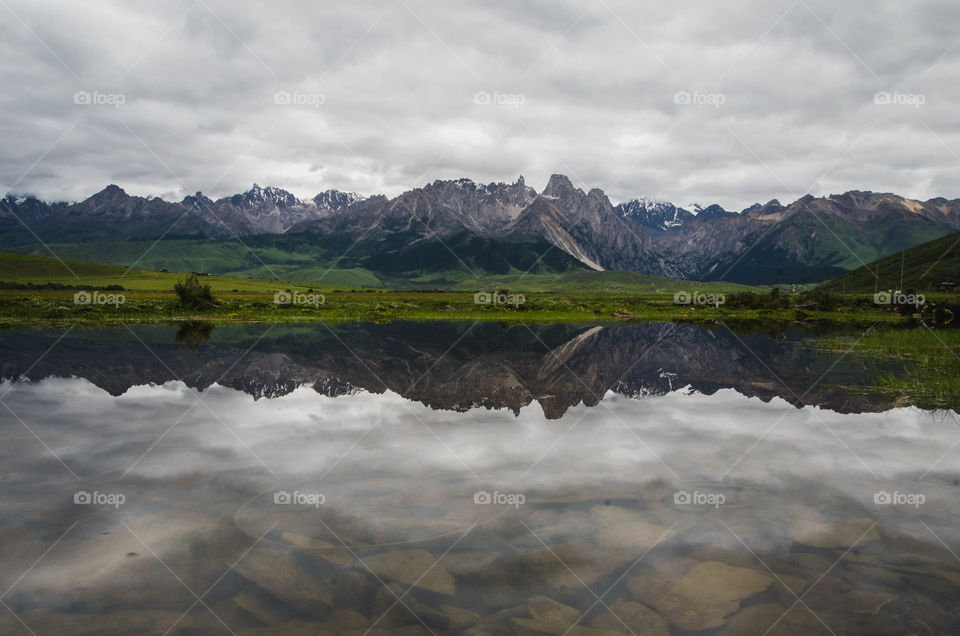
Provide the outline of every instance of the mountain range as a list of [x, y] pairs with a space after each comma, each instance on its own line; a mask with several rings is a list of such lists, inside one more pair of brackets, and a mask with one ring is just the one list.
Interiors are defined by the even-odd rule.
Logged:
[[213, 200], [199, 192], [178, 202], [130, 195], [114, 184], [78, 203], [47, 203], [31, 197], [0, 199], [0, 248], [27, 251], [41, 243], [90, 247], [79, 255], [97, 262], [103, 243], [186, 239], [216, 242], [239, 240], [322, 262], [394, 274], [462, 267], [498, 273], [514, 270], [562, 271], [580, 267], [596, 270], [626, 270], [692, 280], [720, 280], [750, 284], [822, 282], [877, 259], [960, 230], [960, 201], [941, 198], [919, 201], [887, 193], [856, 191], [822, 197], [807, 195], [785, 206], [775, 199], [734, 213], [717, 205], [680, 207], [639, 197], [615, 206], [601, 189], [581, 190], [563, 175], [554, 174], [540, 193], [526, 184], [522, 176], [513, 183], [478, 184], [469, 179], [439, 180], [391, 198], [327, 190], [305, 201], [280, 188], [254, 186], [247, 192]]

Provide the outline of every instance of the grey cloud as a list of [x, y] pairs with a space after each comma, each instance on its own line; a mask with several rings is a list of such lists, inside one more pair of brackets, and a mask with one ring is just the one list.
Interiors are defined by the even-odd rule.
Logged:
[[[604, 0], [600, 2], [391, 2], [322, 4], [207, 1], [151, 5], [109, 2], [93, 7], [44, 1], [15, 0], [2, 25], [0, 79], [8, 89], [0, 98], [0, 189], [57, 199], [80, 199], [115, 181], [134, 194], [207, 192], [213, 197], [244, 190], [255, 182], [283, 187], [305, 197], [329, 187], [393, 195], [437, 178], [467, 176], [479, 181], [513, 181], [519, 173], [539, 189], [553, 172], [567, 173], [581, 188], [602, 187], [615, 201], [643, 195], [685, 203], [696, 201], [739, 209], [756, 201], [858, 189], [893, 191], [918, 198], [960, 195], [954, 178], [960, 135], [953, 111], [960, 51], [954, 30], [960, 6], [932, 0], [909, 5], [894, 3], [758, 2], [664, 4]], [[75, 91], [124, 95], [122, 106], [74, 104]], [[873, 103], [877, 91], [924, 95], [922, 106]], [[322, 104], [276, 104], [276, 92], [322, 96]], [[681, 90], [695, 96], [722, 96], [722, 105], [675, 103]], [[77, 126], [26, 172], [75, 121]], [[475, 103], [477, 93], [488, 95], [491, 103]]]

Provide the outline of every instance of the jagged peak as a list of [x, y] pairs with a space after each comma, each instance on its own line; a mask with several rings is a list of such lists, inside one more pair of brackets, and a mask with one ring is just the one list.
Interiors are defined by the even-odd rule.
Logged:
[[564, 193], [576, 190], [571, 181], [567, 176], [555, 173], [550, 176], [548, 183], [542, 194], [549, 197], [558, 197]]
[[426, 187], [431, 187], [435, 188], [449, 185], [453, 186], [478, 185], [472, 179], [465, 177], [455, 179], [437, 179], [427, 185]]
[[126, 192], [116, 184], [110, 184], [102, 190], [91, 196], [85, 200], [95, 202], [100, 205], [109, 200], [124, 198], [128, 196]]
[[312, 197], [311, 201], [319, 208], [337, 210], [368, 198], [355, 192], [347, 192], [335, 189], [327, 189]]
[[126, 195], [127, 193], [119, 186], [115, 184], [109, 184], [98, 194], [121, 195]]
[[364, 198], [364, 195], [355, 192], [347, 191], [332, 188], [324, 190], [317, 194], [314, 198], [324, 195], [330, 195], [339, 194], [351, 197]]
[[281, 207], [301, 204], [302, 202], [291, 193], [285, 190], [271, 186], [264, 188], [255, 182], [249, 191], [233, 195], [226, 198], [237, 204], [244, 202], [268, 202]]
[[181, 202], [181, 205], [189, 206], [190, 205], [206, 205], [214, 203], [211, 199], [198, 190], [195, 194], [186, 196]]

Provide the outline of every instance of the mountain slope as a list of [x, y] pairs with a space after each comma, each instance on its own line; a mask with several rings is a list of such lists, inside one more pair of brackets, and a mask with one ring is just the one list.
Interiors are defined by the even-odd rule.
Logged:
[[936, 290], [939, 285], [944, 282], [960, 283], [960, 233], [955, 233], [883, 258], [856, 269], [820, 286], [819, 289], [831, 292], [860, 293], [873, 293], [879, 290], [906, 288], [928, 291]]
[[601, 189], [593, 189], [586, 193], [575, 187], [566, 176], [553, 174], [543, 192], [520, 215], [509, 231], [514, 234], [540, 236], [576, 257], [582, 262], [593, 269], [631, 270], [643, 273], [682, 277], [680, 272], [666, 265], [663, 253], [656, 248], [650, 236], [639, 223], [619, 215]]
[[750, 207], [735, 217], [695, 218], [673, 231], [654, 235], [656, 242], [674, 258], [676, 266], [693, 278], [705, 280], [729, 280], [747, 284], [796, 283], [818, 282], [897, 251], [946, 235], [960, 228], [960, 201], [933, 200], [920, 202], [889, 194], [853, 191], [840, 195], [818, 198], [807, 195], [785, 207], [776, 201]]

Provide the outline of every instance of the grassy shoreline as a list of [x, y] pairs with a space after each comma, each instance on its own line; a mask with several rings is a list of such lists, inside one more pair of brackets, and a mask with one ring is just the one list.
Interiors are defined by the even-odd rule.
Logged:
[[882, 374], [872, 385], [846, 388], [850, 390], [891, 396], [901, 406], [912, 405], [928, 409], [957, 409], [960, 398], [960, 329], [935, 330], [920, 328], [879, 331], [873, 330], [859, 337], [847, 335], [818, 338], [814, 343], [815, 348], [823, 352], [847, 354], [868, 364], [875, 360], [897, 360], [904, 366], [899, 372]]
[[216, 307], [201, 311], [182, 308], [173, 293], [150, 291], [122, 291], [123, 302], [115, 304], [76, 304], [73, 290], [1, 290], [0, 295], [0, 326], [7, 327], [34, 325], [65, 326], [93, 326], [126, 323], [151, 323], [201, 320], [215, 324], [254, 322], [346, 322], [350, 321], [381, 322], [400, 320], [471, 320], [528, 323], [654, 321], [712, 322], [745, 320], [796, 323], [823, 321], [847, 323], [902, 322], [905, 317], [851, 302], [827, 311], [813, 311], [795, 308], [761, 309], [737, 307], [675, 304], [673, 296], [668, 294], [633, 295], [602, 293], [571, 294], [557, 293], [527, 294], [523, 303], [515, 305], [477, 304], [471, 292], [344, 291], [316, 295], [317, 304], [275, 304], [273, 294], [242, 292], [218, 293]]

